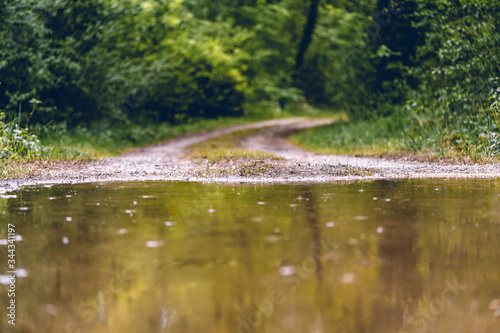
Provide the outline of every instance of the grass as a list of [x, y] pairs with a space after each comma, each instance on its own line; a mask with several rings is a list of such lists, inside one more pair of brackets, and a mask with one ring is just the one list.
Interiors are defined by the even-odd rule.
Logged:
[[427, 119], [405, 114], [396, 114], [390, 117], [371, 120], [341, 121], [302, 132], [292, 137], [291, 141], [305, 149], [326, 154], [344, 154], [364, 156], [402, 155], [421, 160], [442, 160], [481, 163], [494, 163], [500, 161], [500, 141], [497, 129], [488, 117], [479, 114], [474, 120], [469, 117], [459, 118], [451, 123], [445, 123], [441, 120], [429, 117]]
[[36, 174], [37, 168], [32, 164], [28, 163], [28, 160], [21, 158], [16, 158], [14, 159], [8, 159], [10, 160], [2, 159], [0, 162], [0, 166], [1, 178], [19, 178], [28, 176]]
[[190, 147], [191, 152], [196, 151], [212, 150], [221, 149], [231, 149], [239, 147], [239, 143], [245, 138], [254, 134], [260, 131], [262, 129], [256, 128], [254, 129], [250, 129], [239, 131], [234, 132], [222, 135], [212, 138], [206, 141], [195, 144]]
[[252, 161], [251, 163], [245, 164], [241, 166], [239, 172], [240, 176], [259, 176], [265, 174], [269, 172], [273, 169], [273, 165], [271, 164], [260, 161]]
[[[268, 161], [258, 159], [246, 163], [240, 164], [238, 163], [228, 168], [226, 167], [222, 167], [219, 165], [215, 167], [209, 167], [205, 170], [196, 171], [196, 175], [200, 177], [217, 177], [240, 176], [244, 177], [253, 176], [259, 176], [267, 174], [279, 168], [280, 167], [272, 163], [266, 162]], [[248, 155], [245, 155], [245, 158], [248, 158]]]
[[361, 167], [357, 167], [346, 165], [336, 165], [338, 166], [334, 166], [330, 167], [329, 173], [334, 176], [346, 176], [350, 175], [359, 176], [369, 176], [373, 175], [373, 170], [367, 168]]
[[101, 157], [114, 156], [118, 155], [131, 148], [143, 146], [167, 140], [173, 137], [180, 135], [234, 125], [242, 124], [253, 121], [253, 119], [233, 118], [219, 118], [221, 119], [202, 120], [194, 122], [172, 126], [168, 124], [153, 124], [143, 125], [131, 124], [115, 126], [110, 125], [100, 126], [94, 126], [89, 128], [79, 127], [71, 130], [67, 130], [61, 125], [61, 130], [57, 129], [42, 136], [41, 141], [43, 145], [50, 148], [50, 157], [58, 159], [96, 159]]
[[243, 139], [253, 134], [258, 132], [263, 129], [248, 129], [218, 136], [209, 140], [195, 144], [190, 147], [190, 153], [185, 157], [193, 159], [202, 159], [207, 161], [212, 164], [223, 161], [240, 160], [246, 159], [259, 160], [269, 159], [272, 160], [279, 160], [281, 158], [269, 153], [247, 150], [239, 149], [240, 143]]
[[381, 155], [388, 152], [398, 152], [403, 150], [403, 136], [399, 129], [395, 128], [395, 124], [388, 120], [380, 120], [375, 123], [366, 121], [351, 122], [343, 120], [329, 125], [322, 126], [302, 132], [290, 138], [292, 142], [306, 149], [326, 154], [344, 154], [370, 156], [374, 156]]
[[238, 149], [229, 149], [221, 148], [223, 149], [203, 150], [199, 151], [192, 155], [191, 154], [191, 158], [196, 159], [203, 159], [207, 161], [212, 164], [223, 161], [240, 160], [248, 159], [253, 160], [278, 160], [282, 159], [282, 158], [272, 154], [263, 152], [254, 151]]

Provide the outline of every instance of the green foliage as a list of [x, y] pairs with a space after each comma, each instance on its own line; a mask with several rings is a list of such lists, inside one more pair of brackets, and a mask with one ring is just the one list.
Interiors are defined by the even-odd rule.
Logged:
[[[428, 152], [441, 156], [457, 156], [475, 161], [486, 161], [500, 153], [498, 146], [499, 122], [497, 95], [492, 96], [499, 85], [500, 73], [500, 31], [496, 23], [499, 19], [500, 1], [488, 1], [464, 0], [458, 1], [409, 0], [398, 1], [400, 13], [388, 14], [390, 3], [380, 0], [371, 15], [374, 20], [371, 24], [379, 28], [365, 39], [366, 45], [360, 52], [358, 62], [351, 64], [365, 69], [366, 76], [353, 75], [354, 81], [360, 85], [344, 91], [351, 95], [356, 102], [351, 112], [353, 123], [333, 125], [327, 128], [315, 130], [298, 137], [298, 141], [317, 149], [328, 149], [334, 152], [380, 154], [386, 152]], [[308, 83], [314, 91], [320, 91], [316, 79], [325, 77], [319, 69]], [[348, 67], [343, 73], [356, 70]], [[348, 86], [344, 83], [339, 90]], [[361, 98], [354, 97], [361, 92]], [[329, 65], [320, 65], [320, 69]]]
[[[66, 122], [70, 127], [99, 120], [121, 121], [125, 119], [172, 122], [197, 117], [213, 117], [243, 114], [243, 106], [265, 101], [289, 105], [306, 101], [319, 105], [342, 105], [357, 104], [367, 98], [366, 89], [359, 92], [359, 78], [370, 66], [364, 53], [357, 55], [345, 49], [362, 46], [364, 13], [351, 12], [348, 2], [335, 7], [327, 1], [320, 7], [320, 17], [303, 75], [295, 87], [291, 81], [295, 54], [306, 19], [308, 4], [306, 0], [258, 1], [207, 0], [145, 1], [118, 0], [52, 1], [21, 0], [14, 2], [0, 0], [1, 15], [5, 23], [0, 27], [1, 77], [7, 77], [0, 93], [0, 107], [6, 110], [15, 110], [21, 105], [25, 110], [28, 98], [36, 98], [44, 101], [33, 120], [37, 124], [53, 120]], [[347, 64], [354, 59], [362, 64], [355, 69]], [[369, 2], [359, 2], [360, 8], [369, 9]], [[356, 101], [352, 95], [345, 91], [356, 91]]]
[[499, 85], [500, 73], [500, 60], [499, 56], [500, 44], [500, 31], [496, 23], [500, 10], [500, 2], [496, 1], [489, 2], [470, 0], [463, 0], [459, 6], [443, 1], [432, 2], [419, 0], [415, 14], [418, 20], [416, 27], [422, 30], [425, 36], [426, 43], [417, 49], [417, 65], [409, 69], [409, 75], [419, 82], [417, 101], [422, 105], [433, 108], [440, 108], [443, 116], [451, 123], [455, 117], [464, 114], [474, 114], [487, 107], [487, 101]]
[[500, 1], [491, 1], [461, 0], [460, 5], [446, 1], [436, 1], [420, 0], [415, 2], [417, 7], [413, 15], [413, 25], [424, 37], [426, 42], [417, 48], [414, 64], [406, 67], [408, 79], [418, 83], [417, 87], [410, 92], [406, 109], [425, 121], [421, 127], [435, 126], [448, 146], [467, 153], [474, 159], [478, 159], [480, 155], [495, 156], [499, 151], [495, 140], [498, 134], [498, 125], [495, 121], [495, 113], [488, 112], [489, 100], [499, 85], [500, 75], [500, 30], [495, 22], [499, 20]]
[[497, 88], [492, 97], [492, 103], [490, 106], [493, 118], [494, 118], [497, 129], [500, 129], [500, 88]]
[[350, 12], [327, 4], [320, 8], [320, 14], [314, 38], [306, 60], [305, 67], [300, 76], [298, 84], [303, 90], [305, 95], [312, 104], [336, 106], [345, 109], [350, 109], [365, 103], [368, 93], [367, 88], [361, 78], [373, 73], [373, 69], [366, 58], [366, 54], [359, 52], [359, 48], [363, 46], [363, 31], [359, 28], [367, 18], [361, 13]]
[[500, 153], [500, 136], [498, 130], [498, 124], [492, 121], [493, 118], [489, 112], [478, 113], [474, 116], [461, 117], [453, 123], [449, 124], [443, 123], [440, 118], [431, 113], [422, 113], [416, 114], [402, 110], [387, 117], [380, 117], [370, 120], [357, 120], [340, 122], [303, 132], [293, 137], [292, 141], [308, 149], [325, 153], [362, 155], [407, 154], [419, 154], [423, 153], [440, 158], [459, 158], [465, 161], [486, 162], [497, 160]]
[[[165, 2], [161, 1], [135, 2], [125, 0], [116, 2], [96, 0], [55, 2], [22, 0], [14, 3], [3, 1], [0, 5], [5, 23], [0, 27], [1, 47], [0, 77], [10, 78], [4, 82], [0, 96], [0, 106], [7, 110], [14, 110], [34, 96], [44, 102], [33, 121], [43, 123], [53, 119], [66, 122], [71, 126], [84, 122], [88, 123], [100, 119], [151, 118], [155, 120], [172, 120], [177, 117], [216, 116], [241, 113], [244, 100], [245, 79], [241, 74], [241, 60], [246, 56], [232, 47], [231, 38], [243, 38], [231, 35], [231, 26], [227, 23], [214, 23], [195, 19], [185, 8], [182, 1]], [[227, 37], [226, 43], [220, 40]], [[27, 28], [21, 30], [23, 23]]]
[[34, 134], [29, 132], [28, 128], [21, 127], [19, 123], [14, 121], [5, 124], [5, 113], [0, 112], [0, 159], [17, 158], [21, 157], [29, 159], [40, 156], [41, 154], [41, 146], [38, 137]]
[[293, 137], [292, 141], [308, 149], [318, 151], [323, 153], [344, 154], [379, 155], [387, 151], [392, 151], [401, 149], [403, 145], [404, 135], [400, 128], [406, 128], [411, 122], [411, 120], [400, 117], [393, 116], [388, 118], [379, 118], [375, 121], [360, 120], [356, 121], [339, 121], [332, 124], [324, 126], [303, 132]]

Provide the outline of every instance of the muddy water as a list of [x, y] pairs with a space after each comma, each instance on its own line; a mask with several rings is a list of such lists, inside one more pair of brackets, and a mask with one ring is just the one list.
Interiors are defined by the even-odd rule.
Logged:
[[[415, 181], [379, 181], [367, 183], [309, 185], [207, 185], [192, 183], [128, 183], [63, 185], [28, 188], [0, 197], [0, 275], [1, 332], [385, 332], [498, 332], [500, 327], [500, 184], [495, 180], [421, 180]], [[15, 258], [18, 275], [15, 281], [15, 297], [9, 297], [8, 230], [9, 222], [17, 235]], [[8, 324], [7, 307], [15, 299], [16, 326]]]

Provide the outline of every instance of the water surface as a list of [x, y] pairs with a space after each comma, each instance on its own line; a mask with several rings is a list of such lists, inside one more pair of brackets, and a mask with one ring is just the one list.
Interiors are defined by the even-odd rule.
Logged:
[[497, 180], [419, 180], [415, 181], [379, 181], [364, 183], [308, 185], [228, 185], [152, 182], [64, 185], [25, 188], [0, 198], [0, 244], [4, 244], [8, 233], [7, 223], [14, 224], [17, 234], [16, 327], [9, 325], [5, 312], [10, 300], [6, 280], [8, 254], [6, 245], [0, 245], [1, 318], [0, 332], [442, 332], [499, 332], [500, 298], [500, 187]]

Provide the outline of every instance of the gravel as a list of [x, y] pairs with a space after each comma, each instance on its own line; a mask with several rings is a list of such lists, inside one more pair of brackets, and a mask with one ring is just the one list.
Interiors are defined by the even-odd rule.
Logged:
[[[81, 161], [53, 162], [40, 163], [40, 175], [24, 178], [4, 180], [0, 181], [0, 192], [8, 192], [24, 186], [47, 184], [104, 182], [119, 181], [185, 181], [235, 183], [291, 183], [348, 181], [386, 179], [449, 178], [500, 178], [500, 164], [447, 164], [436, 162], [422, 162], [399, 158], [358, 157], [343, 155], [322, 155], [305, 151], [287, 141], [286, 138], [305, 129], [332, 123], [331, 119], [290, 118], [236, 126], [182, 136], [144, 148], [131, 150], [119, 157], [109, 158], [86, 162]], [[256, 161], [243, 158], [236, 160], [224, 160], [215, 163], [203, 160], [187, 160], [182, 158], [189, 146], [220, 135], [253, 128], [263, 129], [241, 141], [241, 148], [271, 153], [282, 158]]]

